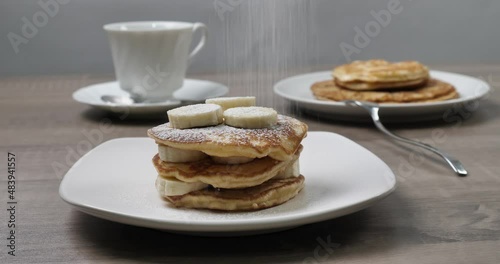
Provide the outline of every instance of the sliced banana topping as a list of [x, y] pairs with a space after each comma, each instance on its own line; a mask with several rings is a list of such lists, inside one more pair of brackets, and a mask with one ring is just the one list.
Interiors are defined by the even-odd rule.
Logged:
[[223, 112], [221, 106], [214, 104], [197, 104], [177, 108], [167, 111], [167, 113], [171, 127], [179, 129], [184, 129], [189, 128], [200, 127], [213, 126], [221, 124], [223, 120]]
[[272, 126], [277, 123], [277, 113], [273, 108], [259, 107], [253, 106], [251, 107], [241, 107], [231, 108], [225, 111], [224, 110], [224, 115], [225, 123], [230, 126], [241, 128], [255, 129], [260, 128], [267, 128]]
[[254, 160], [254, 158], [243, 157], [237, 156], [225, 157], [221, 157], [211, 156], [211, 159], [215, 162], [221, 164], [230, 164], [232, 165], [237, 164], [241, 164], [250, 162]]
[[285, 169], [279, 172], [274, 178], [277, 179], [282, 179], [286, 178], [297, 177], [300, 175], [300, 171], [299, 160], [297, 160], [292, 164], [288, 165]]
[[195, 191], [203, 189], [210, 185], [200, 182], [189, 183], [180, 181], [175, 178], [166, 178], [158, 176], [156, 180], [155, 185], [157, 189], [161, 196], [170, 196], [183, 195]]
[[160, 159], [163, 161], [175, 163], [192, 162], [201, 160], [207, 157], [208, 156], [204, 153], [200, 151], [192, 150], [188, 150], [178, 149], [163, 145], [158, 145], [158, 151]]
[[240, 107], [255, 106], [256, 104], [256, 98], [253, 96], [250, 96], [246, 97], [223, 97], [207, 99], [206, 102], [208, 104], [216, 104], [221, 106], [223, 110], [224, 111], [228, 109], [236, 107]]

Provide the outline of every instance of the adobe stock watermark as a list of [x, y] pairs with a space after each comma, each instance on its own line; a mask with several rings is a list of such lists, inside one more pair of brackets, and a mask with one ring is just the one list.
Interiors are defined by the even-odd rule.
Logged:
[[245, 0], [215, 0], [213, 3], [214, 8], [220, 20], [220, 21], [224, 21], [225, 17], [225, 13], [234, 11], [236, 7], [240, 6]]
[[[88, 130], [85, 129], [80, 132], [86, 138], [79, 141], [74, 147], [66, 146], [65, 150], [66, 152], [65, 158], [63, 162], [55, 161], [51, 162], [51, 166], [58, 179], [62, 179], [64, 175], [69, 169], [74, 164], [84, 155], [95, 147], [102, 143], [104, 139], [104, 135], [111, 133], [116, 129], [112, 122], [109, 118], [103, 118], [100, 122], [97, 128], [95, 128]], [[125, 119], [128, 113], [121, 116], [120, 115], [120, 119]]]
[[[103, 142], [106, 135], [112, 133], [116, 128], [111, 119], [105, 118], [99, 122], [98, 127], [89, 130], [87, 129], [82, 130], [81, 133], [85, 138], [81, 140], [74, 146], [66, 146], [65, 150], [66, 154], [63, 162], [55, 161], [51, 163], [52, 168], [57, 177], [61, 180], [65, 173], [65, 172], [85, 154]], [[156, 65], [154, 68], [148, 65], [144, 68], [146, 73], [141, 80], [141, 84], [135, 87], [131, 93], [138, 97], [144, 96], [148, 92], [159, 88], [166, 79], [170, 76], [169, 72], [162, 71], [160, 65]], [[130, 109], [126, 107], [124, 108], [117, 108], [114, 113], [118, 115], [118, 119], [122, 121], [129, 117], [130, 113]]]
[[[453, 125], [447, 130], [440, 128], [434, 128], [431, 132], [430, 139], [423, 140], [420, 142], [433, 146], [445, 144], [448, 141], [449, 133], [454, 132], [462, 126], [466, 119], [470, 118], [473, 114], [475, 112], [479, 109], [481, 102], [480, 100], [473, 100], [462, 103], [461, 105], [455, 104], [444, 112], [441, 118], [446, 123]], [[418, 171], [428, 160], [425, 156], [425, 153], [431, 153], [417, 147], [412, 147], [412, 148], [406, 159], [402, 157], [398, 157], [400, 161], [396, 169], [396, 173], [399, 177], [400, 182], [404, 182], [411, 177], [415, 175]], [[490, 86], [492, 90], [490, 93], [494, 92], [500, 86], [500, 82], [494, 80], [493, 75], [491, 74], [486, 77], [482, 76], [477, 77], [487, 82]], [[475, 87], [473, 90], [473, 96], [479, 95], [483, 87]], [[444, 160], [442, 162], [442, 166], [448, 166]], [[424, 174], [419, 177], [426, 177], [426, 175]], [[446, 189], [442, 192], [446, 194]]]
[[[461, 105], [454, 105], [443, 113], [442, 120], [446, 123], [453, 124], [450, 130], [445, 130], [441, 128], [433, 128], [429, 139], [419, 140], [419, 142], [432, 146], [436, 146], [444, 144], [448, 141], [449, 133], [457, 130], [463, 123], [463, 122], [479, 109], [480, 101], [469, 101], [471, 102], [466, 102]], [[421, 148], [415, 146], [411, 146], [411, 149], [406, 159], [400, 156], [398, 158], [400, 162], [397, 168], [397, 174], [399, 177], [400, 182], [404, 182], [411, 177], [415, 175], [424, 164], [429, 161], [426, 157], [426, 153], [431, 155], [441, 160], [437, 155]], [[444, 160], [442, 160], [442, 166], [448, 166]], [[422, 175], [421, 178], [426, 176], [428, 175]], [[453, 156], [453, 153], [449, 154]]]
[[140, 85], [133, 87], [131, 93], [133, 97], [135, 97], [140, 100], [146, 97], [146, 94], [151, 91], [158, 89], [171, 75], [170, 73], [161, 69], [161, 65], [157, 64], [155, 68], [148, 65], [145, 68], [146, 75], [142, 79]]
[[41, 9], [36, 12], [29, 18], [24, 15], [21, 19], [20, 33], [8, 32], [7, 37], [15, 53], [17, 54], [20, 52], [20, 48], [21, 44], [28, 45], [29, 40], [34, 38], [38, 34], [40, 29], [44, 27], [49, 23], [49, 19], [55, 17], [59, 12], [62, 5], [65, 5], [71, 1], [69, 0], [39, 0], [37, 3]]
[[370, 13], [373, 19], [365, 24], [362, 30], [359, 26], [354, 26], [355, 35], [353, 41], [353, 45], [345, 42], [340, 42], [340, 47], [346, 61], [348, 62], [352, 61], [351, 56], [354, 54], [359, 54], [365, 48], [369, 45], [373, 38], [377, 37], [381, 33], [382, 29], [388, 26], [392, 20], [393, 16], [402, 13], [403, 7], [400, 0], [390, 0], [387, 4], [386, 9], [378, 10], [380, 11], [371, 10]]
[[327, 235], [326, 240], [320, 237], [317, 237], [316, 240], [318, 244], [317, 245], [313, 251], [313, 256], [305, 258], [302, 263], [320, 263], [325, 261], [329, 259], [334, 253], [336, 249], [340, 247], [340, 244], [331, 241], [331, 235]]

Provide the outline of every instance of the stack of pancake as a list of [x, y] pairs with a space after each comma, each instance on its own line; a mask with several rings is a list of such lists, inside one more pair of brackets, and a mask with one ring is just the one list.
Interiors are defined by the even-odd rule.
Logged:
[[156, 187], [161, 196], [177, 207], [199, 208], [232, 211], [237, 210], [257, 210], [281, 204], [295, 197], [304, 186], [304, 178], [299, 171], [299, 158], [302, 147], [301, 142], [307, 132], [307, 125], [293, 118], [277, 114], [273, 109], [255, 106], [255, 97], [212, 98], [204, 104], [186, 106], [168, 111], [169, 122], [148, 130], [148, 135], [158, 143], [159, 153], [153, 157], [153, 163], [158, 173]]
[[352, 100], [368, 101], [378, 103], [416, 103], [442, 101], [457, 98], [458, 94], [453, 86], [450, 84], [430, 77], [428, 68], [420, 63], [415, 61], [408, 61], [393, 63], [383, 60], [371, 60], [367, 61], [357, 61], [337, 67], [333, 70], [333, 79], [318, 82], [313, 84], [311, 89], [316, 98], [322, 100], [331, 100], [335, 101]]

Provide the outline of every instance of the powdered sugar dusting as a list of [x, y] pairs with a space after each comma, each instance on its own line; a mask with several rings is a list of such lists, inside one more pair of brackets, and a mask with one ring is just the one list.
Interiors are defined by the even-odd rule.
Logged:
[[253, 107], [238, 107], [229, 109], [224, 112], [225, 117], [226, 116], [235, 116], [254, 117], [260, 117], [276, 115], [277, 114], [275, 110], [271, 108], [261, 107], [251, 106]]
[[[251, 129], [236, 128], [222, 124], [222, 125], [201, 128], [181, 129], [175, 129], [170, 127], [169, 123], [164, 124], [150, 129], [149, 134], [155, 138], [162, 141], [166, 141], [174, 143], [197, 143], [210, 142], [222, 145], [251, 145], [255, 146], [261, 144], [269, 144], [275, 146], [280, 145], [284, 139], [290, 139], [298, 137], [302, 138], [307, 129], [303, 123], [293, 118], [281, 115], [278, 115], [277, 124], [269, 128]], [[303, 129], [297, 128], [302, 126]]]
[[190, 105], [177, 108], [167, 111], [167, 115], [172, 115], [170, 114], [188, 116], [195, 114], [205, 113], [209, 113], [213, 111], [216, 111], [222, 108], [218, 105], [214, 104], [196, 104], [194, 105]]
[[247, 102], [251, 102], [255, 103], [256, 98], [254, 97], [256, 96], [247, 96], [243, 97], [220, 97], [207, 99], [206, 101], [207, 105], [209, 103], [217, 104], [218, 103], [224, 103], [231, 102], [237, 100], [242, 101], [240, 100], [244, 100]]

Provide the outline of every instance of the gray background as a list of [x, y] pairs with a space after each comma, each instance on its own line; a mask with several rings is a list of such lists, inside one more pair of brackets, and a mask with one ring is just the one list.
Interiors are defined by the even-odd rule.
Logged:
[[[72, 0], [68, 3], [60, 6], [60, 10], [54, 17], [50, 17], [46, 26], [39, 28], [39, 32], [25, 44], [20, 45], [19, 53], [15, 53], [7, 37], [9, 31], [21, 35], [22, 17], [31, 19], [34, 14], [42, 9], [35, 0], [0, 0], [0, 75], [88, 73], [113, 73], [112, 62], [106, 36], [101, 25], [112, 22], [139, 20], [167, 20], [198, 21], [206, 23], [210, 29], [209, 43], [191, 67], [191, 72], [214, 72], [219, 64], [226, 60], [216, 57], [225, 55], [217, 51], [224, 25], [230, 20], [220, 21], [214, 8], [214, 0], [144, 0], [139, 1], [123, 0]], [[401, 0], [402, 12], [393, 16], [390, 24], [381, 30], [380, 34], [372, 38], [370, 44], [352, 59], [383, 58], [393, 60], [416, 59], [428, 64], [441, 63], [492, 63], [500, 61], [500, 0], [438, 0]], [[314, 62], [322, 64], [334, 64], [346, 61], [339, 46], [343, 41], [352, 45], [355, 35], [354, 27], [363, 28], [367, 22], [374, 20], [369, 11], [386, 9], [389, 0], [351, 1], [311, 0], [315, 7], [310, 16], [316, 29], [316, 43], [313, 55]], [[231, 12], [245, 12], [245, 1], [259, 1], [257, 0], [238, 0], [243, 2]], [[229, 0], [215, 0], [227, 3]]]

